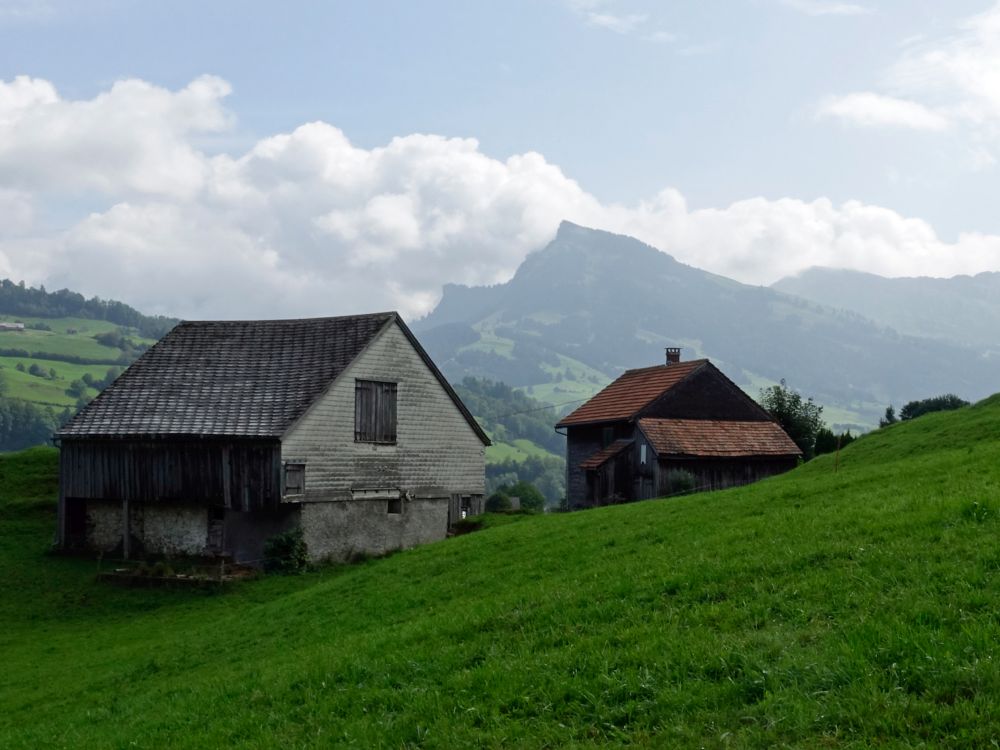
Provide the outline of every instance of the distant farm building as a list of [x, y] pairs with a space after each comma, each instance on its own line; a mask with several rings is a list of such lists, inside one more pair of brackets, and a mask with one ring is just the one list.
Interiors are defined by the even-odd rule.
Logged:
[[570, 508], [582, 508], [664, 496], [680, 489], [718, 489], [752, 482], [794, 468], [802, 452], [770, 415], [705, 358], [681, 363], [679, 349], [667, 349], [667, 364], [628, 371], [556, 425], [567, 430], [567, 501]]
[[260, 561], [267, 538], [300, 527], [312, 558], [343, 560], [358, 554], [377, 554], [444, 538], [451, 524], [464, 515], [482, 513], [487, 437], [397, 313], [302, 320], [186, 322], [173, 329], [55, 435], [61, 447], [58, 541], [61, 547], [132, 557], [147, 555], [226, 556], [238, 562]]
[[18, 322], [0, 321], [0, 331], [21, 331], [25, 330], [25, 324], [22, 322]]

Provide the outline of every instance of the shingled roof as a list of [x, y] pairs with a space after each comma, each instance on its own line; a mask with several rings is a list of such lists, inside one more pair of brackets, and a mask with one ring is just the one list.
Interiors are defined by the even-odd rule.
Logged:
[[772, 421], [736, 421], [641, 418], [637, 422], [658, 456], [676, 455], [700, 457], [798, 456], [803, 453], [779, 425]]
[[396, 312], [291, 320], [182, 322], [140, 357], [118, 379], [57, 432], [55, 438], [98, 437], [124, 437], [211, 436], [279, 438], [340, 373], [369, 345], [379, 331], [395, 320], [482, 440], [488, 444], [487, 437]]
[[555, 427], [562, 427], [619, 420], [632, 418], [651, 402], [709, 362], [706, 358], [658, 366], [628, 370], [588, 401], [562, 419]]

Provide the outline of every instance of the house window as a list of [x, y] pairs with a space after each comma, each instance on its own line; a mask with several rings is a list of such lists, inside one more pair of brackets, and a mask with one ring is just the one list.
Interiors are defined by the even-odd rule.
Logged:
[[402, 514], [403, 510], [403, 503], [402, 498], [392, 498], [387, 501], [387, 514]]
[[285, 495], [297, 495], [304, 494], [305, 464], [299, 463], [286, 463], [284, 468], [285, 474]]
[[396, 443], [397, 417], [397, 384], [393, 382], [386, 382], [362, 380], [356, 380], [355, 401], [355, 442], [392, 444]]

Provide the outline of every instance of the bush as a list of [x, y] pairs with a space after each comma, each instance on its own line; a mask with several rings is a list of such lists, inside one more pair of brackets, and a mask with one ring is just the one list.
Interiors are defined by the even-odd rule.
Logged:
[[488, 512], [509, 512], [512, 507], [510, 497], [504, 492], [499, 490], [488, 497], [485, 504], [485, 510]]
[[308, 562], [308, 551], [301, 528], [294, 528], [274, 536], [266, 541], [264, 547], [264, 567], [268, 572], [287, 573], [301, 573], [306, 569]]

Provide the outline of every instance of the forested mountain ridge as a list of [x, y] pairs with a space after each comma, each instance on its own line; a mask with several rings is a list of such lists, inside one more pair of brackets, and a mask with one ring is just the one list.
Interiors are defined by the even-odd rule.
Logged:
[[883, 323], [905, 334], [952, 341], [979, 348], [1000, 355], [1000, 272], [985, 272], [972, 276], [962, 275], [949, 278], [914, 277], [886, 278], [873, 274], [841, 269], [811, 268], [798, 275], [779, 280], [771, 288], [822, 304], [852, 311]]
[[528, 256], [508, 283], [487, 287], [446, 286], [438, 308], [413, 326], [438, 364], [452, 380], [469, 375], [498, 378], [552, 404], [587, 397], [624, 369], [661, 363], [664, 346], [682, 346], [684, 359], [707, 356], [751, 394], [783, 378], [827, 407], [824, 415], [833, 426], [861, 428], [873, 425], [887, 404], [951, 391], [970, 399], [985, 397], [1000, 379], [1000, 362], [973, 348], [955, 343], [905, 335], [855, 313], [834, 309], [768, 288], [747, 285], [680, 263], [667, 254], [631, 238], [563, 223], [552, 243]]

